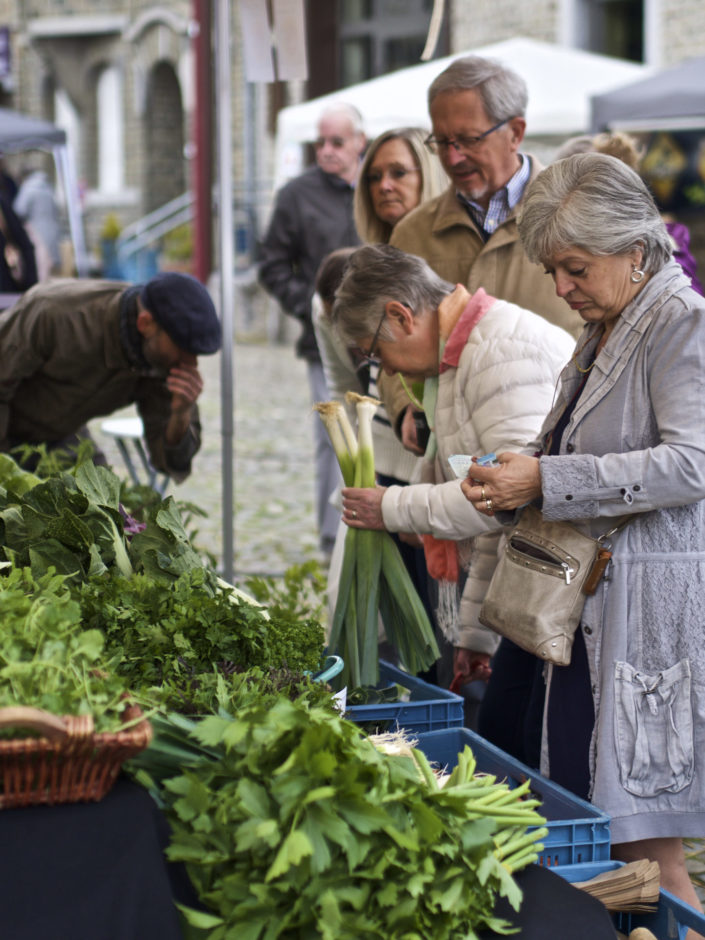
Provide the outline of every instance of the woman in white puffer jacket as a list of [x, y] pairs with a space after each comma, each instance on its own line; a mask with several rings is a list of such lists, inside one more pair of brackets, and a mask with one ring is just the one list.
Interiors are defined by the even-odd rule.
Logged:
[[456, 542], [459, 580], [464, 580], [457, 623], [449, 637], [455, 648], [454, 669], [468, 680], [489, 676], [489, 661], [499, 639], [478, 622], [479, 607], [496, 564], [499, 524], [479, 513], [468, 503], [447, 460], [453, 453], [480, 456], [489, 452], [520, 451], [534, 438], [552, 404], [557, 378], [575, 346], [570, 335], [533, 312], [489, 296], [480, 289], [472, 296], [463, 286], [446, 283], [420, 258], [383, 245], [361, 247], [352, 253], [333, 308], [333, 320], [345, 342], [373, 361], [379, 361], [384, 371], [425, 380], [424, 408], [435, 438], [425, 455], [422, 482], [403, 487], [343, 488], [343, 520], [352, 527], [416, 533]]

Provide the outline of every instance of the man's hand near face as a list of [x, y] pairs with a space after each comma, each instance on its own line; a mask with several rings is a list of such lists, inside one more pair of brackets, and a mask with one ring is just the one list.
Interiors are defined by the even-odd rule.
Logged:
[[181, 362], [170, 370], [166, 379], [166, 385], [172, 396], [171, 405], [171, 415], [166, 429], [165, 438], [168, 445], [173, 446], [180, 442], [189, 429], [193, 407], [203, 390], [203, 380], [198, 370], [197, 359], [192, 362]]

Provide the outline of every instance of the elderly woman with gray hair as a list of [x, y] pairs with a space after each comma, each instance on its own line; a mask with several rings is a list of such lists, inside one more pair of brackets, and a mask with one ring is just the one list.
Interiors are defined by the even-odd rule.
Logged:
[[705, 356], [705, 304], [671, 256], [670, 239], [649, 191], [636, 173], [614, 157], [593, 153], [568, 157], [545, 169], [532, 185], [518, 226], [526, 252], [554, 279], [556, 291], [585, 321], [584, 331], [562, 376], [558, 396], [536, 442], [526, 453], [500, 453], [498, 469], [473, 468], [461, 488], [476, 510], [487, 515], [536, 503], [546, 519], [569, 521], [596, 538], [624, 515], [630, 520], [613, 538], [611, 566], [594, 595], [586, 599], [569, 667], [549, 667], [544, 725], [543, 769], [556, 781], [566, 783], [610, 814], [615, 856], [625, 860], [648, 857], [660, 862], [662, 885], [689, 903], [699, 907], [685, 864], [681, 837], [705, 837]]
[[[569, 334], [535, 314], [509, 302], [498, 300], [478, 289], [472, 296], [465, 287], [444, 281], [422, 259], [387, 245], [359, 247], [351, 256], [333, 306], [333, 321], [347, 344], [391, 374], [398, 372], [412, 379], [425, 379], [424, 407], [433, 432], [421, 469], [424, 482], [401, 486], [346, 488], [342, 490], [345, 523], [354, 527], [433, 536], [453, 548], [450, 600], [455, 599], [456, 583], [461, 594], [458, 621], [446, 623], [455, 652], [454, 671], [470, 678], [487, 678], [498, 638], [478, 622], [479, 605], [497, 561], [498, 524], [481, 516], [466, 502], [448, 457], [457, 454], [478, 455], [497, 450], [519, 451], [536, 435], [551, 404], [557, 377], [574, 344]], [[470, 553], [474, 557], [467, 582], [463, 585]]]

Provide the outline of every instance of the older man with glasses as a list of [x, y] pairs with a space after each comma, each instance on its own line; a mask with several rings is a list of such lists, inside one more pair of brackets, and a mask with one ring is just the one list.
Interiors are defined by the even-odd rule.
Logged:
[[[311, 304], [316, 273], [323, 258], [332, 251], [360, 244], [353, 218], [353, 196], [361, 159], [366, 144], [361, 115], [351, 104], [340, 102], [327, 107], [320, 115], [314, 147], [316, 164], [283, 186], [277, 194], [269, 225], [261, 246], [259, 282], [279, 303], [284, 312], [299, 321], [302, 330], [296, 345], [297, 356], [306, 360], [312, 401], [326, 401], [329, 397], [312, 321]], [[326, 558], [332, 550], [341, 513], [328, 500], [340, 481], [338, 465], [323, 426], [317, 420], [314, 424], [316, 484], [316, 507], [321, 551]]]
[[[518, 236], [517, 219], [527, 187], [542, 168], [535, 158], [521, 150], [526, 128], [527, 87], [521, 77], [495, 60], [472, 55], [456, 59], [434, 79], [427, 92], [432, 131], [425, 144], [438, 155], [451, 181], [447, 191], [410, 212], [394, 229], [390, 244], [424, 259], [440, 277], [475, 294], [480, 288], [499, 300], [511, 302], [533, 312], [577, 337], [582, 327], [579, 317], [556, 294], [542, 266], [529, 262]], [[404, 444], [417, 453], [416, 424], [408, 397], [399, 393], [399, 386], [381, 380], [380, 387], [387, 411]], [[523, 760], [530, 756], [512, 747], [502, 729], [497, 735], [482, 721], [480, 731]], [[481, 715], [512, 706], [509, 697], [502, 692], [502, 707], [491, 706], [486, 695]], [[523, 667], [519, 665], [520, 682]]]
[[[541, 266], [529, 262], [523, 250], [517, 230], [517, 218], [526, 188], [542, 167], [536, 159], [520, 150], [526, 128], [527, 86], [521, 77], [496, 61], [473, 55], [454, 60], [432, 83], [427, 94], [433, 131], [426, 139], [426, 146], [438, 155], [452, 183], [444, 193], [413, 210], [395, 227], [390, 244], [423, 258], [443, 279], [466, 286], [472, 293], [480, 287], [500, 299], [519, 304], [577, 336], [581, 328], [580, 320], [555, 293]], [[393, 402], [385, 401], [406, 446], [415, 449], [415, 427], [407, 401], [399, 394]]]

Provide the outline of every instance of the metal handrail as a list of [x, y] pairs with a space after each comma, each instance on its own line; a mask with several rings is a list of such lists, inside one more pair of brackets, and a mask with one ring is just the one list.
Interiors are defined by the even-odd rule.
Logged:
[[[195, 194], [191, 191], [187, 191], [152, 212], [125, 226], [118, 237], [116, 245], [117, 258], [121, 264], [180, 225], [193, 220], [195, 212]], [[256, 227], [256, 210], [252, 204], [240, 205], [241, 211], [246, 212], [252, 226]], [[235, 189], [239, 192], [241, 197], [246, 195], [250, 197], [246, 202], [251, 203], [253, 192], [245, 187], [236, 185]], [[265, 190], [264, 185], [260, 182], [255, 191], [260, 199]], [[216, 203], [218, 189], [216, 185], [212, 194]]]
[[118, 238], [117, 243], [117, 250], [118, 258], [123, 262], [149, 244], [180, 225], [191, 220], [194, 214], [195, 195], [188, 191], [159, 208], [125, 227]]

